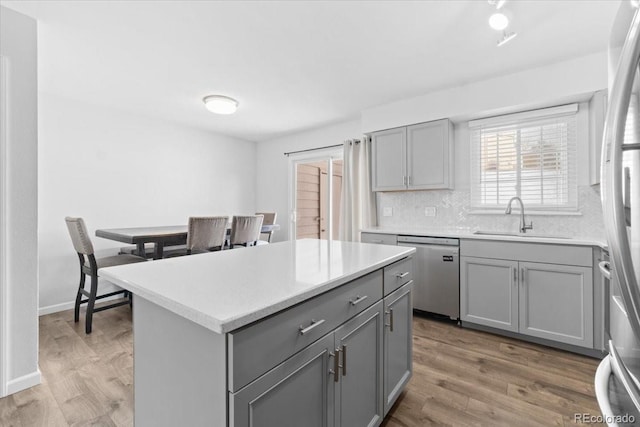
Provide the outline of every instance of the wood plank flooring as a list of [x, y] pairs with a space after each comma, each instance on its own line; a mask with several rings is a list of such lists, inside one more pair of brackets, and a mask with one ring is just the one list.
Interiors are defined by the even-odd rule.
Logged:
[[[383, 424], [387, 427], [412, 426], [574, 426], [574, 413], [599, 414], [593, 387], [593, 380], [598, 360], [512, 339], [460, 328], [450, 323], [422, 317], [414, 317], [414, 376]], [[74, 324], [71, 310], [40, 317], [40, 366], [43, 377], [43, 384], [0, 400], [0, 426], [133, 426], [133, 372], [131, 314], [127, 305], [97, 314], [94, 318], [94, 333], [85, 336], [83, 323]]]

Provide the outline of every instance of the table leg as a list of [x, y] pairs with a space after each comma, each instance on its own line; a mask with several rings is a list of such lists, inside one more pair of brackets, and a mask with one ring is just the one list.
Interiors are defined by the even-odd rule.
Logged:
[[152, 258], [155, 260], [164, 258], [163, 257], [163, 250], [164, 242], [156, 242], [155, 245], [154, 257]]
[[137, 246], [136, 252], [137, 250], [137, 255], [141, 257], [146, 258], [145, 246], [144, 242], [139, 242], [135, 245]]

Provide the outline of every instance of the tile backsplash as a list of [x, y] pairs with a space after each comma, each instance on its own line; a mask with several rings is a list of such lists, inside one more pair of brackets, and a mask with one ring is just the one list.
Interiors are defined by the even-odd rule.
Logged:
[[[460, 228], [470, 230], [482, 229], [491, 231], [518, 230], [519, 224], [519, 212], [510, 215], [502, 214], [475, 214], [470, 212], [470, 190], [432, 190], [428, 191], [387, 192], [377, 194], [378, 218], [378, 225], [382, 227], [403, 228]], [[579, 215], [529, 215], [525, 209], [527, 223], [533, 220], [534, 232], [548, 234], [584, 238], [604, 239], [605, 235], [599, 187], [579, 186], [578, 191]], [[425, 216], [425, 208], [435, 207], [436, 216]], [[392, 208], [392, 216], [383, 216], [383, 208]]]

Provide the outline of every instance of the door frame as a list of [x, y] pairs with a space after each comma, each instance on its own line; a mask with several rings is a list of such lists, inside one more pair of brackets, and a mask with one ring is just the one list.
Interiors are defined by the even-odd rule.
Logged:
[[7, 160], [8, 93], [9, 86], [8, 81], [9, 64], [7, 56], [0, 56], [0, 177], [0, 397], [7, 396], [7, 375], [9, 362], [8, 357], [7, 333], [8, 329], [7, 296], [8, 298], [7, 268], [8, 264], [6, 259], [8, 254], [7, 249], [7, 217], [6, 213], [7, 203], [7, 169], [8, 165]]
[[[296, 212], [297, 178], [297, 166], [301, 164], [322, 161], [328, 161], [327, 175], [333, 177], [333, 161], [343, 159], [344, 154], [343, 147], [330, 147], [328, 148], [317, 149], [313, 152], [299, 153], [293, 153], [289, 155], [288, 203], [288, 208], [289, 218], [288, 223], [290, 240], [296, 240]], [[329, 178], [328, 189], [328, 208], [329, 216], [327, 224], [327, 230], [333, 230], [332, 206], [333, 182]], [[332, 240], [331, 232], [328, 232], [328, 240]]]

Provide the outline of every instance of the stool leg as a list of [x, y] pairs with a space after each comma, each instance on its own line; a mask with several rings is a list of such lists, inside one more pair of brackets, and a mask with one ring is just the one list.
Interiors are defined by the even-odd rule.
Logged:
[[91, 276], [91, 286], [90, 295], [88, 299], [88, 303], [87, 307], [86, 316], [85, 315], [86, 321], [85, 330], [86, 334], [90, 334], [92, 330], [92, 319], [95, 303], [97, 293], [98, 279], [97, 275], [95, 276]]
[[74, 322], [79, 322], [79, 315], [82, 296], [81, 292], [84, 288], [86, 276], [81, 270], [80, 277], [80, 279], [79, 286], [75, 302], [74, 315]]

